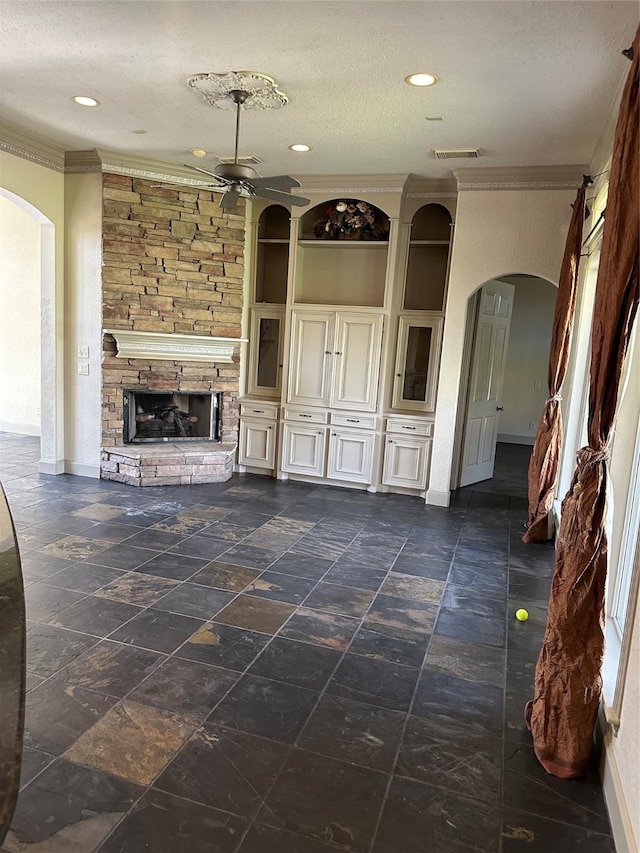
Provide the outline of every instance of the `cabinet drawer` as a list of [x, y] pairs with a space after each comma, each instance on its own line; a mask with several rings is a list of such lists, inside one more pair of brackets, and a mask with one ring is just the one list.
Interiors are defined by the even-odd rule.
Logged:
[[285, 419], [291, 421], [297, 421], [303, 423], [316, 424], [326, 424], [328, 419], [328, 413], [322, 410], [312, 411], [305, 410], [305, 411], [288, 408], [285, 408]]
[[421, 421], [397, 417], [399, 418], [387, 418], [387, 431], [401, 434], [425, 437], [432, 437], [433, 433], [433, 422]]
[[331, 416], [331, 421], [332, 425], [350, 427], [362, 429], [376, 429], [376, 418], [373, 416], [366, 416], [341, 414], [333, 412]]
[[242, 403], [240, 407], [240, 413], [242, 417], [249, 417], [273, 419], [276, 420], [278, 415], [278, 406], [273, 404], [264, 403]]
[[431, 442], [427, 439], [388, 435], [385, 440], [385, 447], [383, 471], [383, 481], [385, 485], [424, 489], [426, 485], [431, 446]]

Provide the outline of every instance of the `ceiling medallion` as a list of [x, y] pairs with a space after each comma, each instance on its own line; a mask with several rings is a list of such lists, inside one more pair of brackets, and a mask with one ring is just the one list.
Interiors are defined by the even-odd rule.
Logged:
[[187, 80], [189, 86], [194, 90], [200, 93], [210, 105], [221, 109], [236, 110], [236, 104], [230, 96], [230, 91], [239, 90], [250, 94], [242, 105], [244, 109], [259, 109], [280, 108], [287, 104], [289, 98], [278, 89], [274, 80], [268, 76], [254, 71], [231, 71], [223, 74], [219, 74], [211, 72], [194, 75]]

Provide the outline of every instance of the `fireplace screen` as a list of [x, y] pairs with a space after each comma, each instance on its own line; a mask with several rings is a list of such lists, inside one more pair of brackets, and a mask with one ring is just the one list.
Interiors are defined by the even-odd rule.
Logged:
[[166, 442], [187, 441], [219, 441], [219, 424], [220, 392], [198, 393], [175, 392], [171, 393], [126, 390], [124, 394], [124, 443]]

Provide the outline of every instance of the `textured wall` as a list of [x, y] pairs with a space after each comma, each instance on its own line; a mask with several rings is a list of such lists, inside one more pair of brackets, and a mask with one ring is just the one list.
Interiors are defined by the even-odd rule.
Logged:
[[454, 439], [464, 340], [467, 300], [475, 290], [488, 280], [512, 273], [526, 273], [557, 281], [560, 269], [575, 190], [498, 190], [462, 191], [459, 195], [451, 262], [433, 447], [428, 502], [448, 503], [454, 448]]
[[[231, 214], [219, 208], [219, 196], [210, 191], [107, 174], [103, 180], [103, 326], [141, 331], [234, 337], [240, 337], [243, 297], [245, 214], [243, 199]], [[232, 364], [218, 364], [116, 358], [115, 340], [105, 334], [103, 365], [103, 410], [102, 445], [113, 446], [122, 442], [122, 389], [139, 387], [151, 390], [222, 391], [222, 439], [231, 442], [237, 442], [239, 373], [238, 355]]]
[[14, 202], [4, 197], [0, 197], [0, 301], [0, 429], [34, 435], [40, 435], [40, 336], [40, 224]]

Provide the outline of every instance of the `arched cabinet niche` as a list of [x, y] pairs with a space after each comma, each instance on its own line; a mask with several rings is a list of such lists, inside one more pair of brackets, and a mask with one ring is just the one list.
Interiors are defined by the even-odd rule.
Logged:
[[379, 208], [364, 200], [343, 198], [321, 203], [308, 210], [301, 218], [297, 254], [293, 301], [300, 304], [318, 304], [342, 306], [380, 307], [384, 305], [389, 233], [389, 217]]
[[249, 394], [274, 399], [280, 397], [283, 356], [283, 348], [290, 242], [290, 211], [282, 205], [273, 204], [266, 207], [258, 217], [255, 274], [252, 290], [252, 304], [250, 316], [250, 340], [247, 390]]

